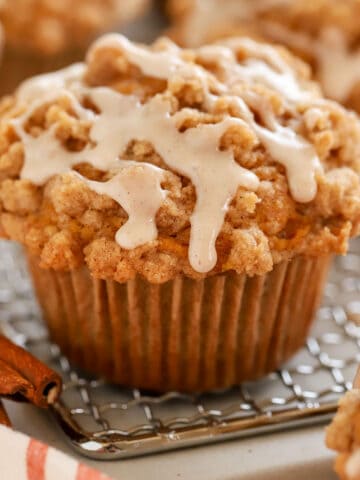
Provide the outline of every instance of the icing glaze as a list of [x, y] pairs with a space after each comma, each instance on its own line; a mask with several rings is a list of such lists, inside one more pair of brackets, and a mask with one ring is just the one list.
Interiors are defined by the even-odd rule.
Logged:
[[263, 128], [258, 125], [254, 125], [255, 130], [271, 155], [278, 162], [282, 164], [286, 169], [290, 191], [294, 199], [302, 203], [306, 203], [311, 201], [315, 198], [317, 191], [316, 172], [321, 170], [320, 162], [312, 146], [289, 128], [284, 128], [278, 123], [273, 131]]
[[57, 95], [59, 91], [66, 89], [67, 85], [72, 84], [76, 81], [80, 81], [81, 78], [85, 71], [86, 66], [82, 63], [77, 63], [68, 67], [52, 73], [35, 76], [23, 82], [17, 93], [19, 100], [23, 102], [29, 102], [34, 101], [40, 98], [43, 100], [44, 95], [46, 96]]
[[245, 95], [246, 100], [249, 105], [261, 115], [263, 121], [267, 128], [265, 128], [256, 123], [247, 105], [240, 99], [234, 99], [233, 102], [238, 109], [239, 113], [254, 130], [272, 157], [286, 169], [290, 192], [295, 200], [301, 203], [306, 203], [311, 201], [315, 198], [317, 191], [316, 173], [322, 171], [322, 167], [318, 157], [313, 147], [305, 140], [290, 128], [283, 127], [275, 118], [271, 113], [270, 109], [264, 108], [258, 98], [253, 95]]
[[119, 167], [119, 171], [113, 178], [106, 182], [97, 182], [85, 179], [86, 183], [91, 189], [99, 194], [103, 194], [108, 196], [115, 200], [127, 213], [129, 217], [127, 222], [119, 229], [116, 235], [116, 240], [118, 244], [127, 249], [132, 249], [157, 239], [157, 231], [155, 219], [157, 213], [166, 196], [166, 192], [161, 187], [164, 171], [153, 165], [122, 161]]
[[[239, 82], [237, 81], [259, 82], [280, 93], [288, 100], [292, 102], [305, 102], [311, 98], [312, 93], [303, 89], [295, 77], [294, 72], [286, 63], [278, 52], [264, 44], [260, 44], [248, 38], [235, 38], [224, 41], [226, 46], [218, 45], [205, 46], [198, 49], [198, 55], [199, 59], [216, 62], [220, 65], [224, 63], [228, 65], [232, 64], [232, 73], [233, 79], [228, 80], [228, 84]], [[246, 60], [240, 64], [237, 60], [233, 50], [234, 48], [244, 49], [251, 58]]]
[[171, 47], [166, 51], [160, 51], [154, 52], [149, 49], [135, 45], [122, 35], [114, 34], [107, 34], [96, 41], [89, 51], [87, 60], [91, 63], [93, 55], [100, 49], [107, 48], [112, 48], [122, 51], [130, 63], [138, 67], [144, 75], [169, 81], [171, 78], [178, 77], [185, 79], [195, 79], [199, 80], [203, 88], [207, 93], [206, 98], [207, 106], [210, 107], [213, 101], [213, 97], [211, 94], [207, 85], [209, 78], [218, 91], [224, 90], [222, 86], [215, 77], [194, 63], [184, 61], [179, 55], [180, 50], [176, 45], [171, 42]]
[[90, 63], [95, 52], [102, 48], [110, 48], [119, 49], [126, 53], [126, 57], [130, 63], [140, 68], [143, 74], [161, 79], [167, 79], [171, 75], [177, 72], [186, 69], [188, 73], [192, 73], [188, 65], [172, 52], [166, 51], [153, 52], [145, 48], [139, 46], [131, 42], [124, 36], [116, 34], [108, 34], [103, 36], [92, 45], [87, 56]]
[[[29, 104], [25, 115], [13, 121], [14, 128], [24, 145], [24, 163], [21, 176], [40, 186], [54, 175], [69, 172], [77, 164], [86, 162], [103, 171], [109, 171], [111, 178], [105, 182], [95, 182], [75, 174], [93, 191], [111, 197], [127, 212], [129, 219], [116, 233], [116, 240], [122, 248], [130, 249], [156, 239], [156, 215], [167, 193], [161, 186], [165, 171], [150, 164], [125, 160], [121, 158], [127, 147], [134, 140], [150, 142], [170, 169], [190, 179], [196, 190], [196, 204], [190, 219], [191, 225], [189, 260], [194, 270], [203, 273], [210, 271], [217, 263], [216, 241], [222, 228], [229, 205], [239, 187], [256, 191], [260, 182], [255, 174], [237, 163], [231, 150], [220, 150], [220, 140], [229, 129], [246, 128], [253, 130], [273, 159], [285, 166], [292, 196], [299, 202], [309, 202], [315, 197], [317, 189], [315, 174], [321, 167], [313, 147], [291, 129], [280, 124], [258, 100], [228, 96], [238, 111], [238, 117], [227, 117], [215, 124], [202, 124], [184, 131], [180, 130], [186, 118], [193, 113], [187, 108], [173, 114], [170, 100], [164, 95], [156, 95], [143, 104], [134, 96], [121, 94], [107, 87], [90, 88], [80, 81], [84, 70], [78, 66], [78, 73], [68, 70], [52, 75], [43, 76], [22, 85], [17, 98]], [[78, 118], [90, 123], [89, 143], [81, 152], [73, 152], [64, 148], [56, 137], [56, 124], [35, 137], [26, 131], [26, 123], [40, 106], [65, 95]], [[196, 65], [173, 59], [174, 53], [156, 52], [133, 46], [121, 36], [109, 36], [96, 45], [116, 47], [146, 75], [163, 77], [170, 81], [173, 75], [190, 74], [192, 68], [197, 76], [205, 76], [206, 72]], [[260, 110], [265, 126], [257, 124], [249, 107]], [[97, 108], [97, 114], [83, 106], [83, 99], [89, 99]], [[205, 103], [212, 104], [216, 98], [208, 91]], [[223, 47], [222, 54], [230, 58], [232, 51]], [[259, 78], [256, 74], [251, 80]]]
[[[360, 81], [360, 48], [352, 52], [347, 43], [344, 33], [335, 27], [324, 28], [317, 38], [312, 38], [304, 32], [292, 30], [281, 24], [257, 18], [258, 31], [274, 41], [280, 42], [296, 50], [306, 52], [316, 60], [319, 78], [327, 96], [341, 102], [346, 101], [356, 83]], [[209, 35], [209, 24], [220, 25], [235, 25], [240, 23], [253, 20], [262, 13], [277, 7], [281, 7], [290, 4], [292, 0], [226, 0], [222, 3], [217, 0], [196, 0], [187, 20], [184, 29], [185, 42], [189, 45], [200, 45]], [[295, 98], [300, 93], [291, 82], [291, 76], [284, 77], [282, 82], [278, 74], [272, 87], [278, 88], [281, 83], [285, 95], [291, 95], [295, 92]], [[267, 71], [266, 76], [262, 75], [264, 67], [261, 63], [257, 66], [256, 61], [251, 60], [252, 67], [248, 72], [243, 66], [244, 74], [255, 76], [259, 74], [269, 82], [274, 73]]]

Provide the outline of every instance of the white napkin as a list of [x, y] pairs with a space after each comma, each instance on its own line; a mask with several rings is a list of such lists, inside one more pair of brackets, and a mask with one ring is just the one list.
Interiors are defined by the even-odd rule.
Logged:
[[0, 426], [0, 478], [10, 480], [111, 480], [109, 477], [78, 462], [74, 459], [49, 446], [20, 433], [15, 432], [7, 427]]

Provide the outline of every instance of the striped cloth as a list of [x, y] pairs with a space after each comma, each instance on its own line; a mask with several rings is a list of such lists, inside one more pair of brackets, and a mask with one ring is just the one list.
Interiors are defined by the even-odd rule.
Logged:
[[0, 426], [0, 478], [10, 480], [111, 480], [107, 476], [82, 464], [80, 464], [72, 458], [44, 444], [22, 434], [16, 432], [6, 427]]

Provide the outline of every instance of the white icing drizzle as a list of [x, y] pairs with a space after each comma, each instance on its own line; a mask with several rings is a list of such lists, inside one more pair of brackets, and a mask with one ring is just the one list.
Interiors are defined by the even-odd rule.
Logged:
[[[40, 185], [56, 174], [70, 172], [75, 164], [86, 162], [101, 170], [108, 171], [114, 176], [107, 182], [94, 182], [77, 175], [95, 192], [109, 196], [121, 205], [128, 214], [128, 220], [117, 233], [116, 240], [122, 248], [131, 249], [157, 238], [155, 216], [166, 196], [161, 184], [165, 174], [163, 170], [150, 164], [128, 161], [121, 158], [130, 142], [135, 140], [149, 142], [172, 170], [190, 179], [196, 190], [197, 201], [191, 218], [191, 233], [189, 251], [189, 259], [194, 270], [205, 273], [211, 270], [217, 263], [216, 240], [222, 228], [229, 205], [239, 187], [256, 191], [260, 181], [255, 174], [237, 164], [231, 150], [220, 151], [219, 147], [221, 139], [230, 128], [246, 128], [253, 129], [274, 160], [286, 167], [290, 190], [296, 201], [303, 202], [311, 201], [316, 195], [315, 173], [321, 167], [313, 147], [291, 129], [281, 125], [272, 116], [264, 114], [265, 127], [258, 125], [246, 102], [236, 97], [229, 97], [238, 110], [240, 118], [228, 117], [216, 124], [202, 124], [182, 132], [178, 130], [191, 111], [184, 109], [172, 115], [172, 105], [165, 95], [157, 95], [143, 104], [134, 96], [120, 94], [107, 87], [90, 88], [81, 83], [83, 69], [79, 68], [78, 76], [72, 76], [69, 71], [39, 78], [25, 83], [20, 89], [18, 95], [21, 100], [25, 99], [30, 105], [25, 115], [13, 122], [16, 131], [24, 145], [24, 165], [20, 176]], [[65, 149], [56, 138], [56, 125], [35, 137], [25, 131], [25, 123], [41, 105], [65, 94], [68, 98], [73, 110], [79, 118], [91, 122], [89, 145], [79, 152], [72, 152]], [[147, 75], [164, 77], [169, 80], [180, 72], [191, 73], [191, 69], [204, 76], [206, 72], [197, 66], [179, 59], [174, 61], [174, 52], [167, 54], [134, 47], [120, 35], [105, 38], [105, 44], [121, 50], [131, 63], [135, 64]], [[85, 98], [90, 99], [100, 112], [96, 114], [83, 106], [81, 102]], [[208, 92], [207, 104], [215, 101], [212, 95]], [[223, 48], [223, 55], [231, 55], [231, 50]], [[38, 92], [47, 92], [40, 98]], [[104, 40], [97, 45], [104, 46]]]
[[129, 217], [127, 222], [119, 229], [116, 235], [116, 240], [119, 245], [126, 249], [132, 249], [157, 239], [157, 230], [155, 220], [156, 215], [166, 196], [166, 192], [161, 187], [164, 171], [155, 166], [144, 163], [122, 161], [122, 165], [119, 172], [110, 180], [106, 182], [98, 182], [85, 180], [87, 185], [93, 190], [99, 194], [103, 194], [108, 196], [115, 200], [127, 213]]
[[[37, 96], [33, 97], [33, 93], [43, 88], [45, 93], [43, 97], [31, 102], [31, 108], [22, 116], [12, 121], [12, 125], [24, 144], [25, 148], [25, 155], [23, 167], [21, 171], [20, 177], [29, 180], [36, 185], [41, 185], [48, 181], [54, 175], [68, 172], [70, 169], [80, 161], [78, 152], [72, 152], [64, 148], [60, 143], [56, 136], [56, 124], [38, 136], [33, 136], [25, 131], [24, 126], [38, 108], [45, 104], [55, 100], [60, 97], [67, 97], [70, 101], [73, 109], [79, 119], [90, 121], [94, 120], [95, 116], [91, 110], [84, 109], [77, 101], [74, 95], [68, 90], [63, 89], [60, 85], [57, 75], [45, 75], [48, 86], [47, 90], [45, 80], [42, 76], [34, 77], [31, 82], [25, 82], [21, 87], [18, 92], [19, 99], [26, 98], [26, 99], [37, 98]], [[80, 154], [85, 158], [88, 148]], [[35, 86], [37, 78], [39, 81], [39, 87]], [[46, 161], [43, 159], [52, 159]]]
[[171, 48], [167, 51], [161, 51], [155, 52], [145, 47], [141, 47], [131, 43], [128, 39], [121, 35], [117, 34], [107, 34], [97, 40], [90, 49], [87, 58], [90, 63], [93, 56], [98, 49], [109, 48], [117, 49], [123, 52], [130, 63], [138, 67], [144, 75], [169, 81], [171, 78], [178, 77], [185, 79], [198, 79], [207, 94], [206, 103], [209, 108], [213, 104], [214, 98], [209, 91], [208, 82], [210, 80], [220, 93], [223, 89], [222, 84], [215, 79], [211, 74], [194, 63], [187, 62], [181, 59], [179, 55], [175, 54], [181, 50], [171, 42]]
[[131, 42], [124, 36], [112, 33], [103, 36], [92, 45], [87, 56], [88, 61], [91, 62], [94, 54], [98, 49], [107, 48], [112, 48], [126, 52], [126, 57], [130, 63], [140, 68], [143, 74], [156, 78], [163, 79], [167, 79], [171, 75], [179, 71], [187, 70], [188, 74], [193, 74], [193, 69], [172, 52], [166, 51], [160, 51], [155, 54], [151, 51], [143, 47], [141, 47]]
[[[338, 27], [329, 27], [320, 32], [319, 37], [314, 39], [301, 32], [292, 30], [280, 24], [268, 21], [258, 18], [258, 31], [274, 41], [281, 42], [292, 48], [304, 51], [314, 57], [317, 63], [318, 76], [327, 96], [341, 102], [346, 101], [356, 83], [360, 81], [360, 48], [352, 52], [348, 45], [344, 34]], [[205, 40], [209, 33], [209, 25], [234, 25], [255, 19], [257, 15], [277, 7], [289, 5], [292, 0], [227, 0], [223, 1], [215, 0], [197, 0], [188, 18], [185, 27], [185, 42], [189, 45], [199, 45]], [[291, 81], [291, 76], [284, 76], [282, 83], [279, 74], [272, 87], [282, 84], [283, 91], [286, 96], [295, 95], [292, 99], [296, 101], [300, 92]], [[267, 72], [263, 75], [264, 66], [261, 64], [257, 65], [255, 60], [251, 60], [252, 67], [248, 73], [255, 79], [258, 73], [270, 83], [273, 72]]]
[[316, 172], [321, 170], [321, 165], [313, 147], [306, 141], [290, 129], [284, 127], [276, 123], [275, 130], [269, 130], [257, 125], [254, 125], [255, 130], [271, 155], [278, 162], [282, 164], [286, 169], [290, 191], [294, 199], [301, 203], [306, 203], [311, 201], [315, 198], [317, 191]]
[[73, 85], [75, 81], [79, 81], [83, 75], [86, 68], [84, 63], [77, 63], [68, 67], [52, 73], [35, 76], [23, 82], [17, 92], [17, 96], [21, 102], [31, 102], [39, 99], [43, 99], [44, 96], [56, 95], [60, 91], [65, 89], [69, 85]]
[[360, 472], [360, 449], [356, 449], [350, 456], [346, 463], [345, 470], [346, 473], [349, 479], [350, 480], [355, 480], [359, 478]]
[[316, 173], [322, 171], [322, 167], [318, 157], [312, 145], [291, 129], [284, 127], [276, 121], [275, 117], [271, 114], [269, 109], [262, 108], [256, 96], [248, 95], [246, 99], [248, 104], [260, 113], [267, 128], [265, 128], [256, 123], [253, 116], [244, 101], [239, 99], [234, 100], [241, 116], [250, 124], [272, 157], [286, 169], [290, 192], [295, 200], [301, 203], [307, 203], [311, 201], [315, 198], [317, 191]]
[[264, 84], [284, 95], [288, 100], [296, 102], [305, 101], [309, 98], [309, 92], [305, 92], [300, 88], [298, 83], [295, 80], [293, 74], [284, 71], [278, 72], [268, 67], [264, 62], [255, 59], [246, 61], [246, 65], [237, 67], [239, 76], [255, 81], [263, 81]]
[[[248, 38], [235, 38], [221, 42], [226, 46], [218, 45], [214, 45], [202, 47], [198, 49], [198, 58], [204, 60], [217, 62], [221, 67], [221, 64], [231, 64], [233, 78], [228, 82], [230, 85], [239, 81], [258, 82], [263, 84], [283, 95], [288, 101], [298, 103], [307, 101], [313, 96], [312, 92], [303, 89], [297, 80], [292, 69], [273, 48], [266, 45], [255, 42]], [[237, 60], [232, 49], [241, 48], [246, 50], [251, 57], [240, 64]]]

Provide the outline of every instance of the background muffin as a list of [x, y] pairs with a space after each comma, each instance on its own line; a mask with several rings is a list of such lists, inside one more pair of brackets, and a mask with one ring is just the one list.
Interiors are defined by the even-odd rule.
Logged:
[[327, 429], [326, 436], [326, 442], [327, 446], [339, 453], [335, 465], [335, 469], [341, 480], [360, 480], [360, 438], [359, 434], [360, 430], [360, 390], [355, 389], [349, 392], [340, 400], [339, 409], [331, 424]]
[[27, 250], [34, 281], [53, 338], [76, 363], [119, 383], [155, 389], [201, 390], [229, 385], [260, 376], [278, 366], [302, 345], [318, 304], [331, 254], [346, 252], [348, 239], [358, 231], [360, 214], [359, 155], [360, 126], [357, 117], [336, 104], [322, 99], [315, 84], [309, 82], [308, 68], [283, 50], [241, 38], [194, 50], [182, 50], [164, 38], [150, 47], [137, 46], [119, 35], [109, 35], [97, 42], [89, 51], [86, 63], [25, 82], [14, 96], [3, 101], [1, 108], [0, 137], [0, 223], [3, 236], [21, 242]]
[[312, 65], [316, 77], [320, 82], [326, 95], [360, 112], [360, 26], [358, 20], [360, 16], [360, 0], [319, 0], [315, 2], [311, 0], [278, 0], [270, 1], [262, 0], [207, 0], [203, 1], [191, 0], [169, 1], [169, 11], [174, 19], [175, 26], [174, 33], [176, 39], [185, 45], [194, 46], [222, 37], [237, 34], [247, 34], [286, 45]]
[[121, 25], [133, 19], [144, 11], [150, 0], [6, 0], [0, 2], [0, 24], [2, 25], [5, 49], [3, 54], [2, 73], [0, 77], [0, 93], [7, 93], [12, 91], [19, 82], [29, 76], [45, 71], [62, 67], [76, 60], [82, 59], [86, 48], [94, 37], [107, 29]]

